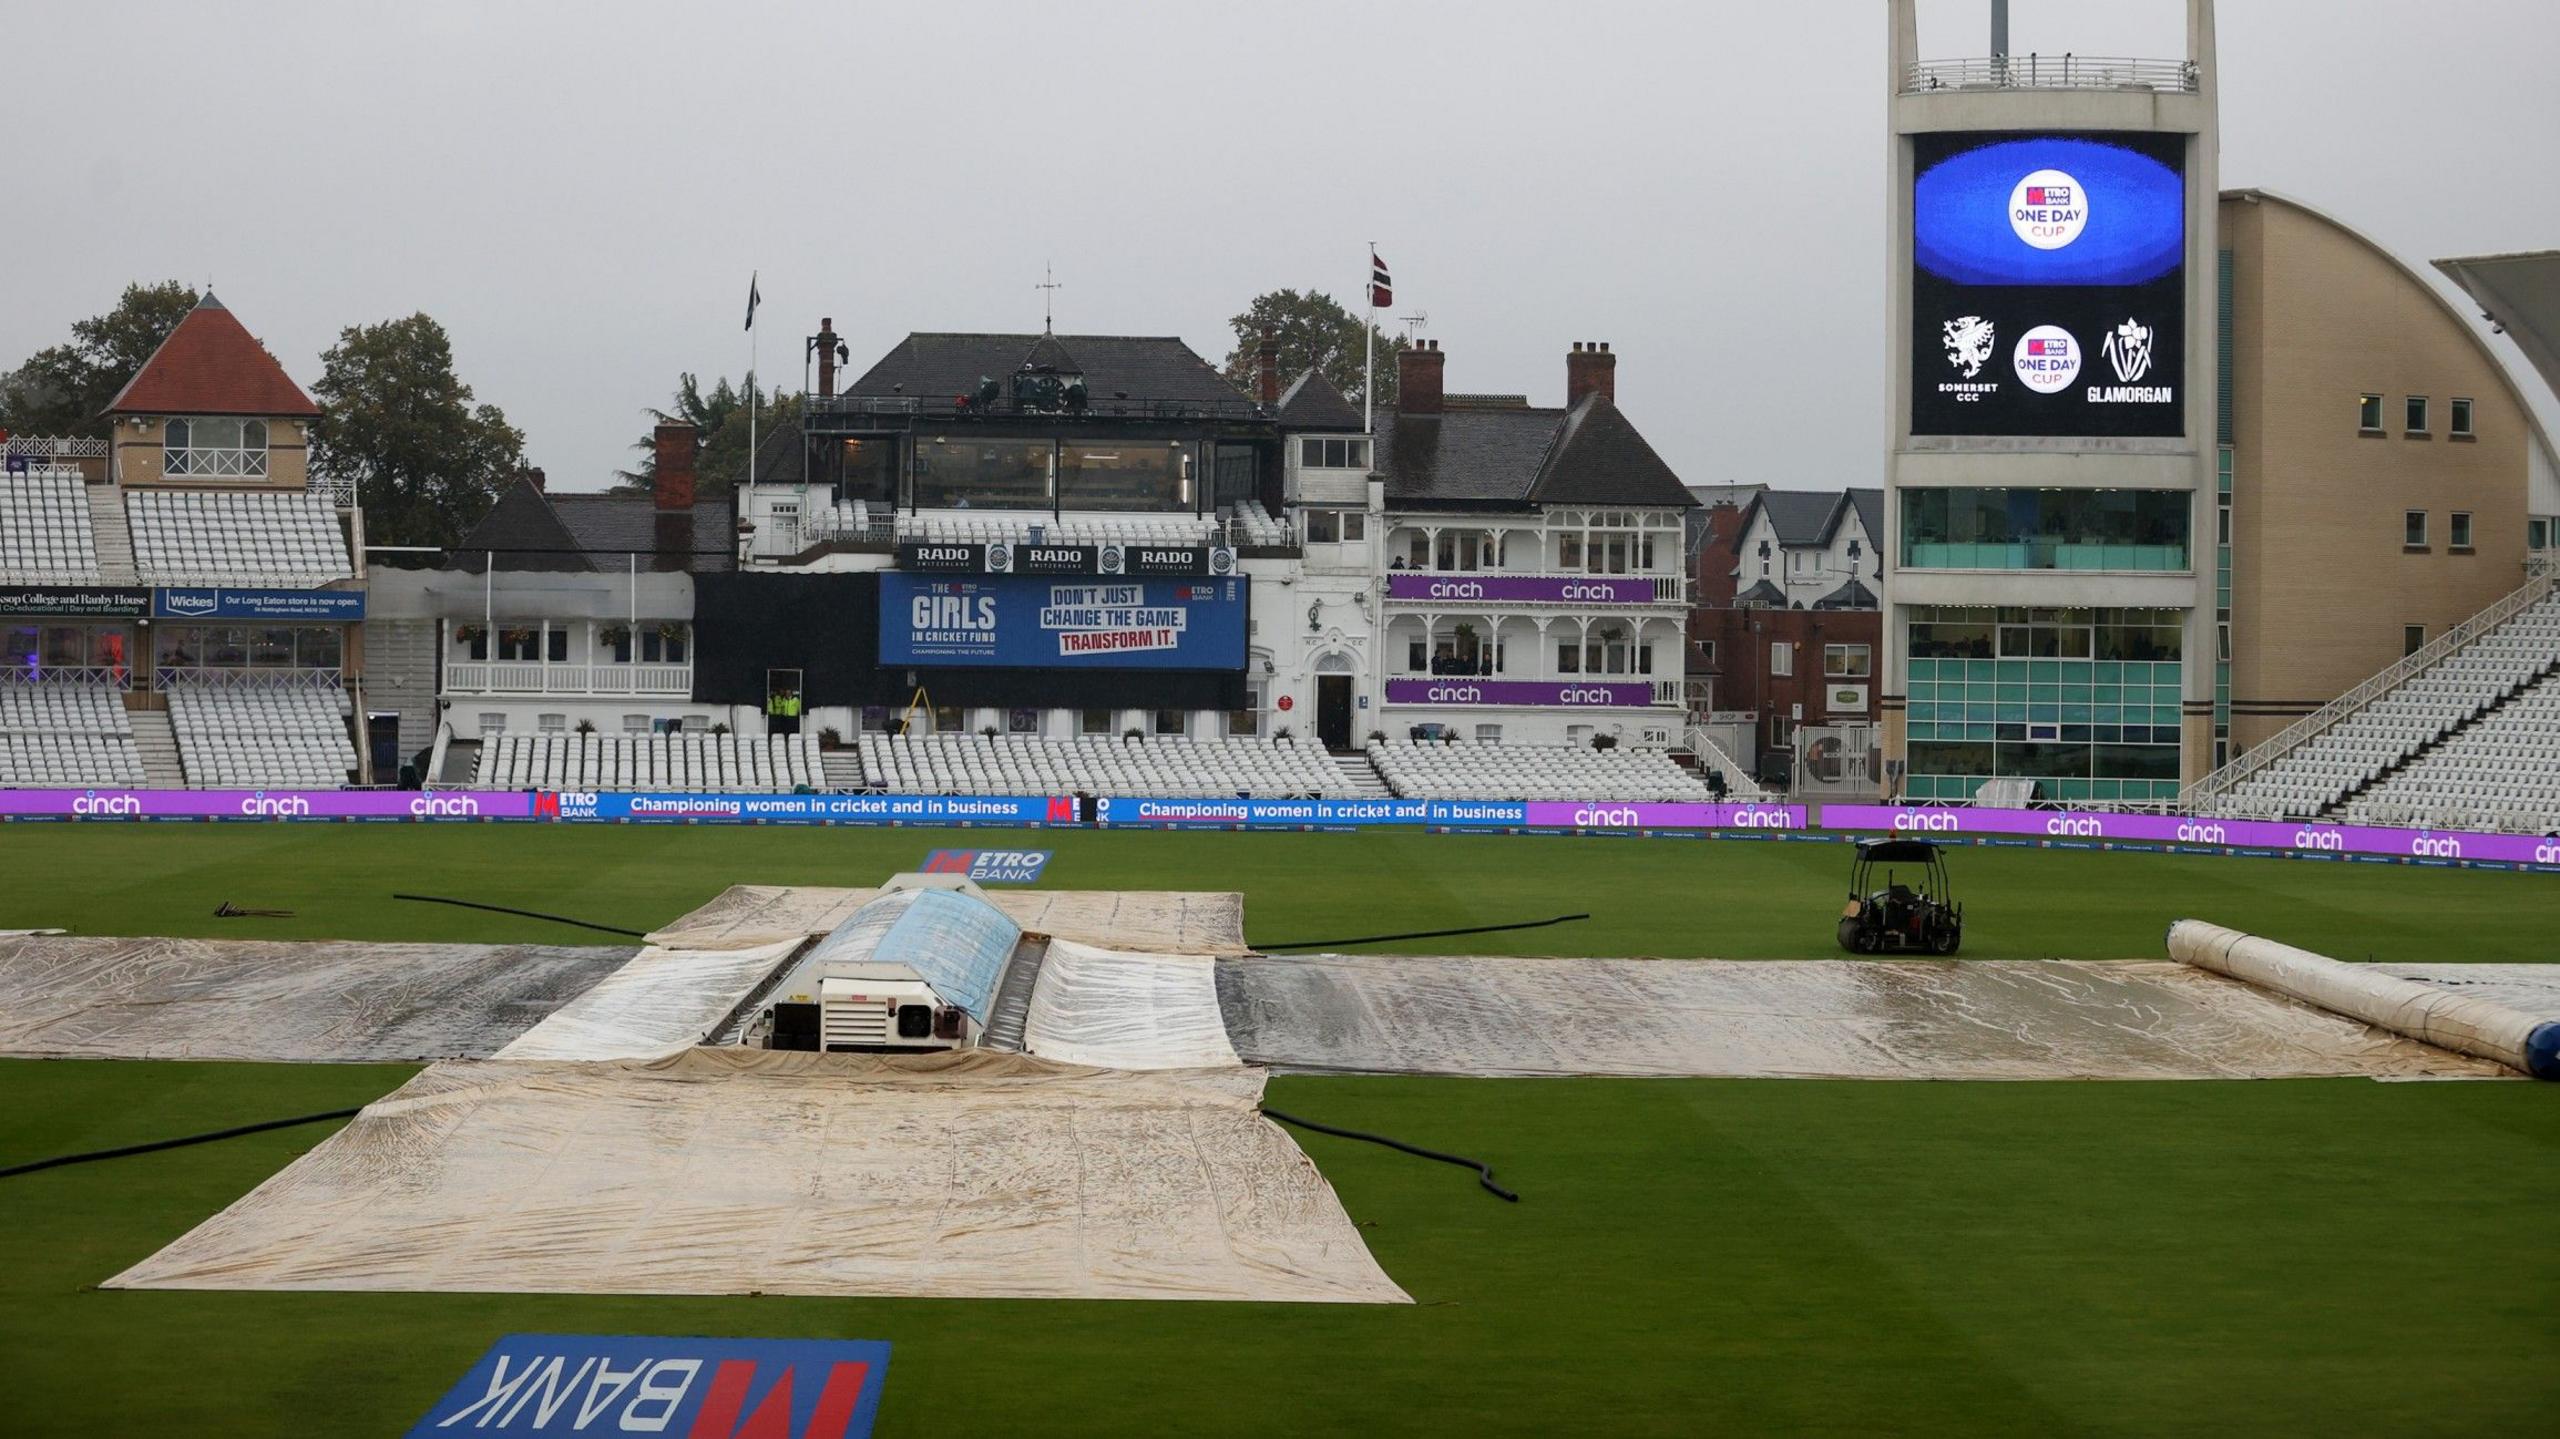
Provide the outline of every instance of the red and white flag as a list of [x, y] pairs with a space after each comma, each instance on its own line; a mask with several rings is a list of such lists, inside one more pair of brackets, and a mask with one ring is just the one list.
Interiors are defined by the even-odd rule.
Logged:
[[1372, 250], [1372, 275], [1370, 283], [1370, 307], [1374, 309], [1390, 308], [1393, 304], [1391, 279], [1389, 269], [1385, 261], [1379, 257], [1373, 245]]

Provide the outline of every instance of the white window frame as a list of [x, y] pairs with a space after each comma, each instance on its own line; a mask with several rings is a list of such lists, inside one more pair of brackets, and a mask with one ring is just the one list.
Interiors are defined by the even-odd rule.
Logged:
[[[1824, 647], [1824, 676], [1829, 679], [1867, 680], [1872, 678], [1873, 658], [1873, 646], [1861, 643], [1827, 643]], [[1858, 667], [1854, 671], [1835, 667], [1835, 655], [1844, 662], [1854, 653]]]
[[1772, 641], [1769, 650], [1769, 674], [1773, 677], [1792, 677], [1793, 644], [1786, 641]]

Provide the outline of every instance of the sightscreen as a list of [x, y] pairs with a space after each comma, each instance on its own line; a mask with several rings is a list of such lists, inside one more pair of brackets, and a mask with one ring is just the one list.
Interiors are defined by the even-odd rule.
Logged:
[[1093, 578], [1062, 580], [1017, 576], [949, 578], [892, 571], [881, 574], [879, 661], [888, 667], [966, 667], [1065, 670], [1242, 670], [1246, 646], [1246, 582], [1239, 578], [1180, 580]]
[[2185, 136], [2145, 133], [2040, 134], [1926, 133], [1914, 136], [1911, 431], [1917, 435], [2175, 437], [2184, 434]]

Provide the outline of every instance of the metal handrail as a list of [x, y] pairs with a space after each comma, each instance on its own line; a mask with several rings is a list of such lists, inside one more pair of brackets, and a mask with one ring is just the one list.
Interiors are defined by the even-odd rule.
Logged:
[[2365, 704], [2448, 658], [2454, 651], [2503, 624], [2553, 591], [2560, 578], [2548, 572], [2535, 576], [2491, 606], [2442, 633], [2439, 637], [2181, 791], [2179, 803], [2190, 810], [2219, 796], [2228, 795], [2236, 785], [2274, 764]]
[[963, 396], [840, 395], [807, 397], [804, 413], [811, 418], [836, 416], [893, 419], [934, 418], [948, 419], [1035, 420], [1046, 422], [1070, 422], [1104, 419], [1176, 421], [1206, 419], [1245, 420], [1268, 419], [1270, 413], [1252, 401], [1182, 401], [1093, 397], [1077, 409], [1021, 409], [1004, 399], [984, 407]]
[[2124, 57], [2078, 56], [2067, 52], [2059, 56], [2028, 54], [1914, 62], [1905, 74], [1904, 93], [1920, 93], [1956, 89], [2040, 89], [2139, 90], [2194, 94], [2200, 89], [2200, 68], [2194, 61]]
[[1749, 770], [1732, 759], [1702, 728], [1690, 727], [1686, 733], [1686, 741], [1691, 753], [1726, 776], [1729, 799], [1738, 802], [1764, 802], [1771, 798], [1767, 790], [1759, 784]]

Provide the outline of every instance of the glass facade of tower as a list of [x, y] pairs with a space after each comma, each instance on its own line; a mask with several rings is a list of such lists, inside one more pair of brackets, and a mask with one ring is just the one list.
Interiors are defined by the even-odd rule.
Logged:
[[1995, 776], [2035, 778], [2041, 798], [2070, 802], [2151, 802], [2175, 799], [2179, 781], [2184, 615], [2178, 610], [1924, 606], [1908, 611], [1908, 796], [1915, 800], [1969, 800], [1982, 782]]

